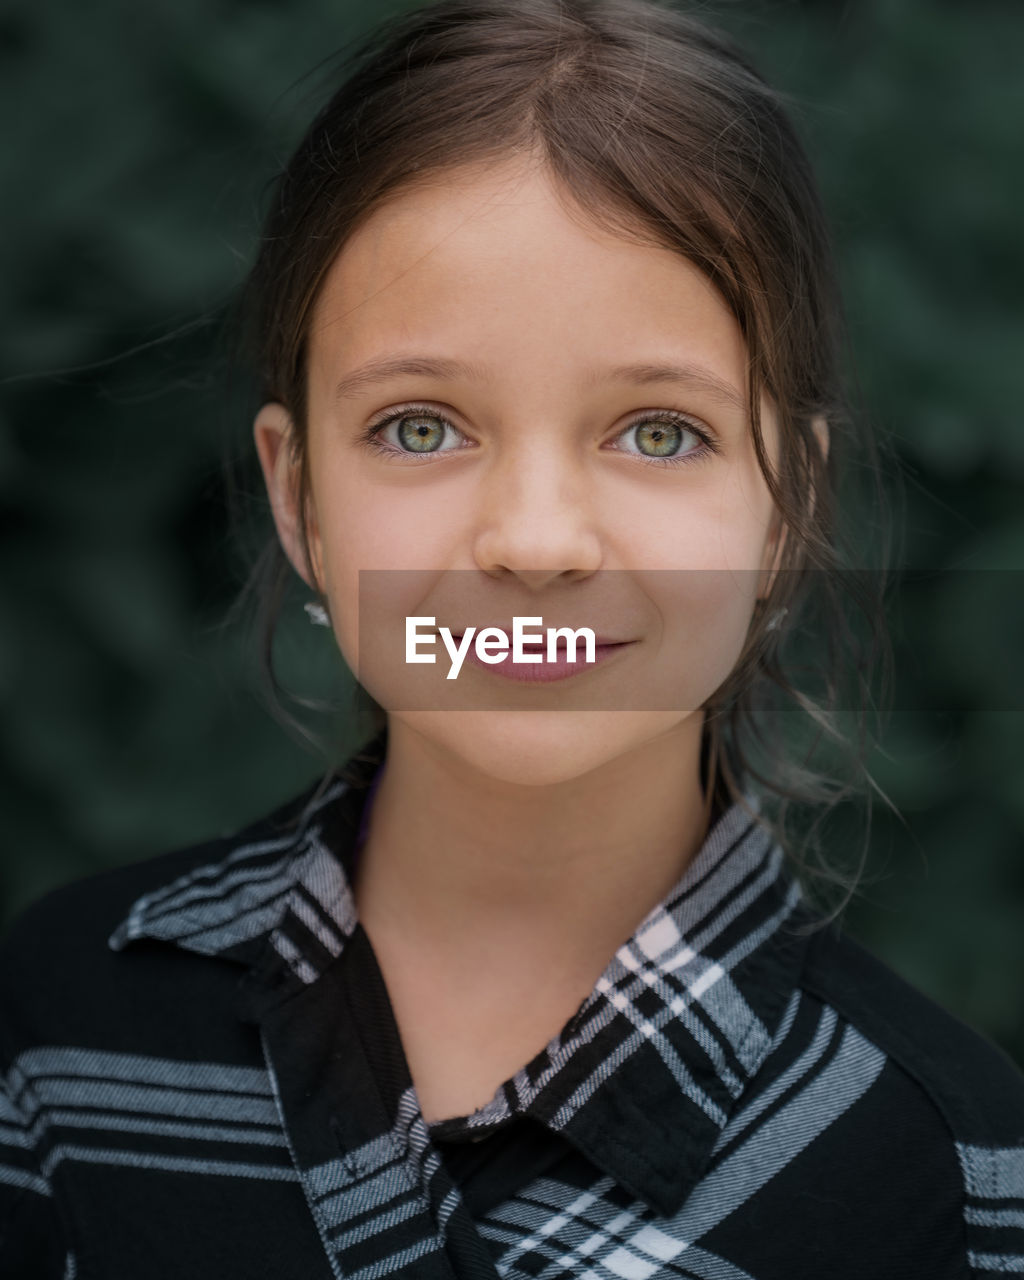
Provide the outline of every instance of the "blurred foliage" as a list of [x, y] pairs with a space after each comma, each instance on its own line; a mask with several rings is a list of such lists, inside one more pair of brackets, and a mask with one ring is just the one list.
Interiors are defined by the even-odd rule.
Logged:
[[[3, 842], [0, 874], [0, 924], [56, 884], [237, 828], [312, 781], [323, 765], [274, 722], [257, 696], [252, 639], [225, 618], [269, 523], [249, 433], [253, 404], [234, 393], [219, 318], [253, 255], [265, 187], [320, 104], [314, 67], [387, 9], [347, 0], [152, 0], [147, 4], [8, 1], [0, 18], [0, 100], [3, 110], [0, 354], [0, 591], [0, 670]], [[726, 0], [700, 7], [735, 32], [767, 77], [787, 94], [816, 164], [839, 255], [863, 401], [878, 429], [894, 439], [907, 474], [906, 564], [937, 572], [900, 593], [892, 624], [898, 645], [896, 711], [875, 759], [876, 779], [901, 816], [876, 803], [868, 887], [846, 915], [847, 927], [924, 990], [1024, 1060], [1024, 722], [1019, 673], [1024, 552], [1024, 434], [1018, 412], [1024, 393], [1024, 248], [1018, 211], [1024, 204], [1023, 6], [1010, 2]], [[281, 670], [293, 688], [351, 694], [322, 630], [308, 627], [297, 590], [282, 639]], [[228, 525], [225, 464], [240, 465], [252, 519], [235, 539]]]

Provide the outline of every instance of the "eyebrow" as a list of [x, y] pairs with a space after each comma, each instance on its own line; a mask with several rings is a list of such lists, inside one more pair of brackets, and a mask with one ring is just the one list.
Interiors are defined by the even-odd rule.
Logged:
[[[356, 398], [367, 390], [381, 383], [403, 376], [432, 377], [447, 380], [461, 379], [480, 382], [486, 379], [488, 371], [483, 366], [452, 359], [413, 355], [400, 355], [371, 359], [338, 381], [334, 393], [335, 400]], [[610, 381], [627, 381], [639, 385], [676, 384], [691, 387], [730, 407], [746, 413], [746, 399], [736, 388], [706, 368], [696, 364], [660, 364], [641, 363], [618, 366], [604, 371], [589, 370], [586, 382], [592, 386], [603, 378]]]

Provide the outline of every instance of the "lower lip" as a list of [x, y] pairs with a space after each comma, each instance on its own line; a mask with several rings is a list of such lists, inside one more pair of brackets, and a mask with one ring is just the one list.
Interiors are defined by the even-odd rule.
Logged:
[[[581, 660], [569, 662], [566, 648], [559, 646], [555, 660], [530, 663], [514, 663], [511, 659], [511, 652], [502, 655], [500, 662], [490, 663], [485, 662], [476, 655], [475, 645], [471, 645], [466, 654], [466, 659], [484, 670], [510, 680], [527, 683], [539, 683], [563, 680], [584, 671], [593, 669], [618, 653], [631, 647], [634, 642], [595, 645], [595, 659], [592, 663]], [[585, 656], [586, 648], [582, 645], [577, 647], [577, 654]], [[462, 637], [456, 637], [456, 644]]]

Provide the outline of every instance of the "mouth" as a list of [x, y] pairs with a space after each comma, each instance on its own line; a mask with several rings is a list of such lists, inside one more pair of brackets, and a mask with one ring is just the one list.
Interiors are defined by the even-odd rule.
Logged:
[[[635, 640], [621, 640], [596, 634], [594, 642], [596, 647], [613, 647], [635, 643]], [[462, 629], [461, 631], [451, 631], [453, 641], [461, 641], [465, 633]], [[559, 650], [566, 650], [567, 642], [565, 637], [558, 636], [557, 643]], [[577, 640], [577, 649], [584, 648], [582, 641]], [[485, 628], [484, 627], [477, 628], [477, 634]], [[484, 624], [488, 626], [497, 624]], [[508, 634], [508, 630], [502, 628]]]
[[[499, 678], [522, 683], [545, 683], [564, 680], [584, 673], [604, 664], [630, 649], [637, 641], [608, 640], [595, 637], [593, 662], [586, 661], [586, 645], [577, 642], [575, 659], [570, 662], [564, 637], [559, 637], [556, 656], [553, 660], [543, 659], [543, 654], [533, 651], [538, 660], [524, 663], [513, 662], [510, 650], [487, 663], [479, 656], [474, 645], [468, 647], [466, 658], [471, 665]], [[460, 644], [464, 632], [452, 635], [453, 641]]]

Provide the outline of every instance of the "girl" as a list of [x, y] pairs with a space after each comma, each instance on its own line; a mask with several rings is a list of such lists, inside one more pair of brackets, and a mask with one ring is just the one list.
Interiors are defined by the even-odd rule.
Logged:
[[[839, 798], [842, 787], [799, 767], [766, 691], [777, 689], [842, 745], [839, 683], [825, 703], [789, 681], [782, 634], [815, 622], [840, 675], [849, 668], [845, 599], [873, 608], [850, 570], [839, 493], [860, 439], [838, 389], [839, 311], [820, 206], [804, 154], [777, 98], [728, 40], [683, 11], [642, 0], [444, 0], [379, 27], [298, 147], [278, 186], [250, 288], [263, 400], [253, 430], [282, 556], [265, 591], [271, 614], [283, 571], [299, 573], [378, 718], [366, 750], [242, 832], [60, 889], [23, 914], [3, 945], [0, 996], [0, 1255], [6, 1276], [704, 1277], [708, 1280], [1024, 1275], [1024, 1080], [1003, 1054], [856, 945], [815, 898], [821, 883], [854, 888], [792, 839], [786, 801]], [[500, 644], [521, 620], [591, 633], [593, 665], [556, 642], [534, 663]], [[411, 623], [470, 658], [455, 680], [403, 649]]]

